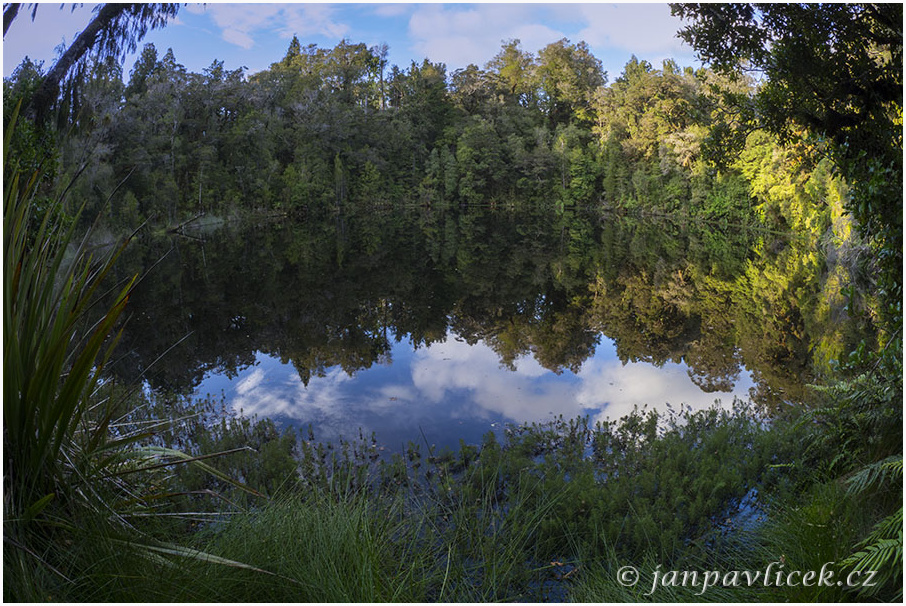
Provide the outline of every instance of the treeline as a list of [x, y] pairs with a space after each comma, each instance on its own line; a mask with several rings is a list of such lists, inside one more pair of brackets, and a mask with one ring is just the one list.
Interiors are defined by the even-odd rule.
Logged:
[[[58, 169], [73, 198], [87, 203], [90, 217], [105, 209], [115, 225], [130, 228], [149, 218], [170, 224], [201, 213], [225, 214], [250, 210], [298, 211], [348, 205], [467, 204], [509, 201], [601, 205], [743, 223], [770, 217], [774, 225], [812, 228], [823, 234], [841, 213], [846, 188], [824, 163], [816, 166], [761, 131], [750, 136], [740, 161], [715, 162], [715, 126], [727, 112], [726, 95], [753, 95], [754, 83], [664, 61], [660, 70], [634, 57], [612, 83], [584, 42], [556, 41], [534, 54], [523, 50], [518, 40], [508, 41], [483, 69], [474, 64], [449, 74], [444, 65], [426, 60], [403, 69], [387, 65], [387, 49], [342, 41], [333, 50], [303, 45], [294, 37], [283, 59], [251, 77], [216, 60], [200, 74], [186, 71], [170, 50], [162, 56], [148, 43], [124, 82], [122, 68], [113, 60], [97, 61], [63, 95], [58, 104], [59, 126], [64, 127]], [[42, 77], [41, 67], [26, 60], [4, 84], [5, 108], [35, 90]]]

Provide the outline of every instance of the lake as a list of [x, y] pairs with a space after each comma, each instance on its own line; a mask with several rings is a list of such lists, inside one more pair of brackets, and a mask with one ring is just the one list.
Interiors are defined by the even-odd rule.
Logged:
[[698, 409], [743, 399], [769, 412], [800, 403], [808, 395], [805, 387], [856, 334], [841, 319], [841, 301], [827, 296], [826, 263], [813, 244], [775, 233], [649, 217], [627, 217], [601, 211], [506, 207], [370, 209], [189, 231], [185, 234], [145, 239], [128, 248], [117, 271], [145, 275], [132, 296], [115, 374], [161, 393], [221, 397], [235, 413], [271, 418], [280, 426], [311, 427], [321, 441], [373, 434], [385, 449], [396, 450], [410, 441], [445, 446], [479, 442], [482, 434], [516, 424], [587, 415], [593, 420], [619, 418], [639, 405], [663, 410]]

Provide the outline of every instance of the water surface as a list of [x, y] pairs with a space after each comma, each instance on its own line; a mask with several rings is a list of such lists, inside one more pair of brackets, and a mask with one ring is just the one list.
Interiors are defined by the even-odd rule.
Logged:
[[750, 231], [579, 211], [469, 208], [442, 211], [419, 208], [395, 211], [328, 214], [285, 222], [227, 227], [207, 233], [151, 239], [129, 251], [120, 272], [142, 271], [155, 264], [133, 296], [117, 372], [129, 379], [143, 376], [156, 391], [221, 396], [238, 413], [272, 418], [283, 426], [312, 427], [321, 440], [375, 433], [379, 442], [392, 449], [411, 440], [446, 446], [478, 441], [482, 434], [510, 423], [544, 421], [558, 415], [617, 419], [637, 406], [698, 409], [740, 398], [768, 408], [799, 402], [815, 372], [815, 356], [826, 358], [850, 337], [821, 295], [821, 259], [790, 238]]

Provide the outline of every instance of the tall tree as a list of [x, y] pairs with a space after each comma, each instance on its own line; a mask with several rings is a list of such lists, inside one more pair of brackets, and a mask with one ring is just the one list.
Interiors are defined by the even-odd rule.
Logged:
[[520, 39], [513, 39], [504, 43], [500, 52], [486, 65], [486, 69], [495, 75], [499, 86], [504, 93], [504, 99], [514, 99], [525, 105], [529, 105], [534, 98], [534, 85], [532, 81], [535, 64], [533, 55], [519, 48]]
[[373, 64], [373, 68], [378, 77], [378, 97], [379, 99], [378, 108], [382, 110], [385, 109], [385, 72], [388, 62], [389, 45], [386, 43], [382, 43], [371, 48], [371, 53], [375, 60]]
[[297, 60], [301, 55], [301, 45], [298, 37], [294, 35], [287, 50], [287, 52], [282, 62], [287, 66], [291, 66], [295, 60]]
[[479, 111], [492, 96], [493, 90], [488, 72], [479, 69], [475, 64], [470, 64], [466, 68], [457, 70], [452, 75], [450, 85], [450, 96], [456, 105], [468, 114], [473, 114]]
[[[165, 25], [168, 19], [177, 15], [179, 4], [157, 3], [142, 3], [130, 4], [108, 3], [99, 5], [94, 10], [94, 17], [85, 29], [81, 32], [50, 69], [32, 99], [29, 108], [39, 122], [43, 121], [48, 111], [57, 99], [63, 82], [77, 64], [90, 54], [94, 54], [97, 59], [119, 57], [135, 50], [138, 44], [148, 31]], [[4, 35], [16, 12], [7, 17], [13, 7], [9, 5], [4, 12]]]
[[130, 73], [130, 79], [125, 91], [125, 96], [127, 100], [134, 95], [142, 95], [147, 89], [147, 82], [150, 76], [152, 76], [159, 67], [158, 60], [158, 54], [155, 45], [150, 43], [145, 45], [139, 58], [134, 65]]
[[327, 54], [325, 69], [325, 80], [331, 91], [336, 94], [340, 101], [347, 104], [354, 104], [359, 103], [367, 105], [368, 88], [366, 81], [369, 76], [376, 73], [379, 60], [364, 43], [354, 44], [345, 39]]
[[539, 52], [538, 63], [535, 73], [543, 96], [542, 106], [546, 112], [552, 125], [564, 124], [575, 118], [582, 121], [591, 119], [590, 104], [592, 96], [596, 89], [606, 83], [606, 75], [603, 71], [601, 61], [593, 56], [585, 41], [574, 45], [564, 38], [545, 47]]

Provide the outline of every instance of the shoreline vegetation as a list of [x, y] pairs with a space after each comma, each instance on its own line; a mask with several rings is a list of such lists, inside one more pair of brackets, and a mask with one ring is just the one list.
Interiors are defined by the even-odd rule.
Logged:
[[[681, 33], [714, 66], [693, 71], [666, 60], [660, 70], [634, 57], [612, 83], [585, 44], [561, 40], [532, 55], [510, 40], [486, 66], [455, 71], [430, 62], [388, 69], [378, 49], [343, 41], [331, 50], [291, 42], [285, 57], [251, 78], [216, 61], [200, 75], [148, 44], [126, 80], [116, 58], [91, 52], [45, 107], [55, 72], [26, 60], [4, 84], [4, 601], [442, 602], [529, 601], [902, 601], [902, 5], [764, 5], [759, 22], [751, 5], [673, 5], [691, 23]], [[280, 430], [273, 421], [232, 415], [224, 402], [150, 390], [108, 371], [117, 361], [122, 318], [139, 275], [131, 274], [107, 288], [127, 243], [90, 248], [91, 234], [129, 233], [144, 222], [153, 233], [189, 233], [241, 219], [352, 212], [410, 205], [440, 209], [473, 204], [611, 208], [618, 213], [677, 217], [730, 229], [750, 226], [819, 240], [826, 255], [811, 260], [849, 301], [844, 312], [860, 318], [866, 334], [839, 356], [821, 385], [802, 386], [810, 400], [766, 412], [741, 401], [697, 412], [643, 410], [593, 426], [586, 417], [507, 427], [502, 437], [489, 432], [480, 443], [438, 450], [417, 438], [389, 457], [379, 455], [376, 435], [320, 443], [313, 431]], [[114, 19], [123, 11], [146, 28], [161, 26], [178, 8], [155, 5], [106, 5], [97, 18]], [[669, 571], [761, 572], [763, 583], [681, 584]], [[779, 573], [864, 579], [870, 584], [767, 582]], [[837, 62], [817, 23], [826, 25], [847, 61]], [[766, 73], [758, 84], [737, 69], [745, 60]], [[832, 108], [815, 107], [814, 87], [828, 87]], [[842, 93], [823, 78], [859, 84]], [[108, 36], [136, 36], [112, 27]]]

